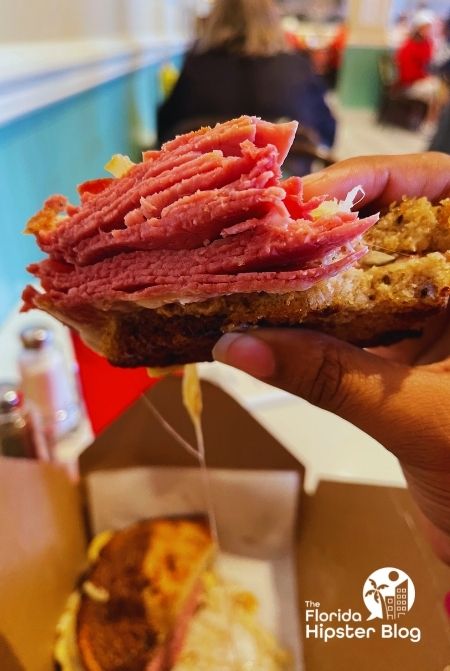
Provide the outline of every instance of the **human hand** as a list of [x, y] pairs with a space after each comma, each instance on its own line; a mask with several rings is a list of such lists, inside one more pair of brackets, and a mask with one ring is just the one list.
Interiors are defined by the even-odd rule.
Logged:
[[[406, 342], [390, 348], [378, 348], [371, 351], [363, 350], [320, 333], [299, 329], [263, 329], [244, 334], [233, 333], [223, 336], [214, 349], [215, 358], [307, 400], [346, 419], [372, 436], [399, 458], [411, 492], [422, 513], [425, 529], [438, 555], [450, 564], [450, 317], [443, 315], [429, 325], [422, 339]], [[435, 153], [393, 157], [385, 156], [351, 159], [335, 165], [304, 180], [306, 198], [325, 193], [341, 198], [357, 183], [362, 184], [366, 195], [359, 207], [383, 207], [405, 195], [426, 196], [433, 201], [450, 196], [450, 156]]]
[[430, 201], [435, 202], [450, 196], [450, 155], [437, 152], [426, 152], [417, 154], [365, 156], [348, 159], [335, 164], [325, 169], [303, 178], [305, 200], [318, 195], [328, 194], [342, 200], [357, 183], [363, 186], [366, 194], [356, 208], [361, 209], [369, 205], [372, 210], [388, 207], [393, 202], [404, 197], [426, 196]]

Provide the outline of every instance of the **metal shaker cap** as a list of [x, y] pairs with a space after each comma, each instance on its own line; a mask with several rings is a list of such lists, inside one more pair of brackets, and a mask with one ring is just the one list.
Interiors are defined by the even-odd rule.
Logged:
[[44, 326], [33, 326], [25, 328], [21, 331], [20, 335], [23, 346], [27, 349], [40, 349], [53, 341], [53, 332]]
[[20, 407], [22, 403], [22, 399], [20, 393], [19, 393], [15, 384], [7, 382], [2, 382], [0, 385], [0, 413], [6, 414], [12, 412]]

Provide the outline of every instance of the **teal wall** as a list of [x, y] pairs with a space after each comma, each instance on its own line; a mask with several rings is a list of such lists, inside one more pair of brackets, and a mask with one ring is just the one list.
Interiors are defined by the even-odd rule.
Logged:
[[382, 47], [364, 47], [348, 46], [345, 52], [343, 63], [338, 84], [338, 92], [340, 100], [344, 106], [353, 107], [361, 107], [376, 108], [378, 104], [380, 92], [380, 80], [378, 70], [378, 60], [381, 54], [385, 53], [386, 49]]
[[[140, 127], [155, 130], [156, 108], [159, 98], [158, 65], [152, 65], [29, 115], [0, 128], [0, 324], [19, 299], [24, 286], [30, 278], [24, 269], [27, 264], [41, 257], [33, 237], [23, 235], [22, 231], [27, 221], [41, 206], [44, 200], [53, 193], [62, 193], [76, 202], [76, 184], [91, 178], [104, 175], [103, 167], [113, 153], [122, 153], [137, 157], [136, 147], [133, 146], [133, 128]], [[180, 65], [182, 58], [175, 58], [174, 65]]]

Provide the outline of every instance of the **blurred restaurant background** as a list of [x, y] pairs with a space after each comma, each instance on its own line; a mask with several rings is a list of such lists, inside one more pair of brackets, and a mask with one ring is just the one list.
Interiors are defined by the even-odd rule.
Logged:
[[[158, 109], [172, 94], [188, 51], [205, 33], [215, 0], [57, 0], [6, 0], [0, 4], [0, 204], [2, 235], [0, 250], [0, 377], [3, 413], [17, 407], [10, 390], [28, 395], [28, 401], [56, 413], [58, 427], [47, 430], [50, 456], [70, 464], [84, 447], [152, 383], [145, 370], [115, 370], [48, 316], [35, 312], [19, 315], [21, 291], [28, 281], [26, 265], [41, 258], [33, 238], [22, 234], [25, 224], [51, 193], [62, 193], [76, 203], [76, 183], [106, 175], [103, 165], [117, 152], [138, 160], [141, 151], [159, 146]], [[448, 152], [448, 93], [450, 53], [450, 0], [384, 0], [278, 0], [284, 35], [290, 51], [301, 54], [325, 113], [332, 122], [332, 132], [325, 133], [301, 120], [299, 142], [302, 172], [317, 169], [341, 159], [361, 154], [418, 152], [434, 147]], [[301, 401], [217, 364], [201, 365], [201, 375], [223, 386], [306, 464], [312, 486], [319, 477], [374, 483], [403, 484], [403, 477], [395, 459], [354, 427]], [[416, 92], [398, 78], [398, 56], [405, 42], [422, 30], [432, 48], [425, 66], [431, 92]], [[45, 398], [45, 389], [53, 386], [59, 398]]]

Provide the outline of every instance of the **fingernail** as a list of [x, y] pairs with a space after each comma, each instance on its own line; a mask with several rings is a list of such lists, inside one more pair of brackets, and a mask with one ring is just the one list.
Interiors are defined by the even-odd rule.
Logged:
[[270, 378], [275, 373], [276, 365], [275, 359], [271, 348], [263, 341], [253, 336], [245, 334], [230, 333], [223, 336], [214, 347], [213, 352], [213, 356], [215, 360], [233, 366], [255, 377], [262, 379]]

